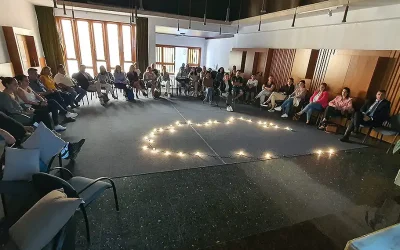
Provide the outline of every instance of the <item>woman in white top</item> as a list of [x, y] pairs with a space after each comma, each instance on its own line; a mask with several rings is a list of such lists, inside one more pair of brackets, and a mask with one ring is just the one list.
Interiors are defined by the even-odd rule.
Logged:
[[[252, 76], [251, 74], [251, 79], [248, 80], [246, 86], [246, 102], [249, 103], [253, 100], [255, 95], [257, 91], [258, 81], [255, 77], [254, 73]], [[249, 97], [251, 96], [251, 98], [249, 101]]]
[[29, 87], [29, 81], [27, 76], [23, 75], [17, 75], [16, 79], [20, 85], [15, 93], [20, 104], [33, 109], [37, 112], [50, 113], [53, 121], [54, 126], [54, 130], [59, 131], [63, 131], [67, 128], [59, 124], [58, 114], [65, 115], [66, 119], [65, 121], [75, 121], [76, 113], [71, 113], [66, 110], [56, 101], [52, 99], [47, 102], [47, 100], [43, 98]]

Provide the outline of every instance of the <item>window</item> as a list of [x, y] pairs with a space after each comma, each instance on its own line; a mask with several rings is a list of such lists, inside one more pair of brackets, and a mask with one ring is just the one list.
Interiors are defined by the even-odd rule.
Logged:
[[171, 74], [175, 74], [175, 47], [170, 46], [158, 45], [156, 47], [156, 68], [160, 70], [161, 70], [164, 65], [166, 67], [166, 71]]
[[[165, 45], [156, 45], [156, 69], [160, 69], [164, 66], [165, 66], [168, 73], [173, 74], [175, 73], [175, 71], [176, 49], [177, 47], [171, 46]], [[187, 50], [187, 59], [185, 55], [183, 62], [189, 64], [189, 66], [194, 67], [199, 67], [200, 65], [201, 49], [199, 48], [185, 47], [178, 47], [183, 49], [186, 48]], [[178, 57], [178, 60], [177, 64], [179, 62], [179, 58]]]
[[84, 64], [87, 68], [87, 72], [93, 76], [97, 75], [99, 71], [99, 67], [103, 65], [109, 71], [113, 71], [116, 65], [121, 65], [126, 72], [136, 59], [135, 38], [136, 33], [135, 26], [120, 23], [78, 19], [58, 17], [57, 22], [61, 32], [65, 53], [65, 57], [67, 72], [71, 75], [79, 70], [79, 65]]

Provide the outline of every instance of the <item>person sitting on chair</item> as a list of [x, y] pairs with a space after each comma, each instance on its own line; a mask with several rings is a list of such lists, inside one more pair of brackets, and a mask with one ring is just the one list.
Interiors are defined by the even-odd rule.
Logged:
[[246, 102], [249, 103], [253, 100], [256, 93], [257, 92], [258, 80], [256, 79], [254, 74], [252, 74], [250, 79], [247, 81], [246, 88], [247, 89], [246, 94]]
[[231, 78], [233, 87], [233, 95], [235, 96], [233, 100], [236, 100], [242, 96], [243, 96], [244, 93], [243, 88], [244, 80], [241, 76], [241, 72], [239, 71], [237, 71], [235, 76]]
[[79, 72], [73, 74], [72, 77], [72, 78], [76, 80], [78, 85], [82, 87], [81, 88], [87, 91], [93, 92], [97, 92], [97, 89], [96, 82], [92, 76], [88, 73], [86, 71], [86, 66], [82, 64], [81, 66], [80, 64]]
[[207, 71], [207, 70], [206, 66], [203, 66], [201, 71], [200, 74], [200, 78], [201, 82], [202, 82], [206, 75]]
[[54, 80], [58, 87], [63, 91], [65, 91], [71, 94], [73, 99], [74, 99], [74, 104], [79, 107], [79, 103], [84, 97], [87, 94], [86, 90], [83, 89], [76, 84], [66, 73], [64, 65], [60, 64], [57, 68], [58, 73], [55, 75]]
[[391, 105], [390, 101], [386, 100], [386, 90], [379, 90], [376, 94], [376, 99], [374, 100], [368, 101], [364, 104], [360, 110], [354, 113], [350, 123], [346, 130], [345, 134], [339, 141], [345, 142], [349, 142], [350, 135], [353, 131], [358, 132], [360, 125], [372, 127], [377, 127], [382, 126], [383, 122], [387, 121], [390, 116], [390, 105]]
[[214, 88], [213, 90], [213, 79], [211, 77], [211, 73], [209, 72], [207, 72], [206, 76], [203, 81], [203, 86], [204, 86], [206, 90], [205, 100], [204, 98], [203, 103], [205, 102], [209, 102], [210, 106], [212, 104]]
[[268, 82], [265, 84], [263, 84], [262, 89], [259, 93], [255, 98], [256, 99], [260, 98], [260, 105], [264, 103], [265, 99], [266, 98], [270, 96], [271, 94], [275, 89], [274, 77], [271, 74], [268, 78]]
[[143, 76], [143, 80], [145, 81], [146, 85], [146, 87], [148, 86], [147, 84], [150, 84], [151, 88], [151, 92], [153, 97], [154, 97], [154, 92], [156, 87], [156, 83], [157, 77], [150, 66], [149, 66]]
[[197, 97], [198, 95], [198, 89], [200, 77], [199, 76], [197, 73], [195, 68], [193, 68], [189, 75], [189, 76], [192, 86], [194, 86], [194, 97]]
[[226, 73], [224, 74], [223, 83], [220, 88], [221, 90], [221, 95], [226, 98], [226, 108], [228, 112], [233, 112], [232, 103], [232, 90], [233, 86], [231, 81], [230, 78], [229, 73]]
[[[114, 93], [112, 89], [112, 85], [114, 81], [112, 74], [106, 71], [106, 68], [102, 65], [101, 67], [100, 65], [100, 71], [99, 73], [96, 77], [96, 81], [95, 83], [100, 101], [101, 105], [104, 105], [109, 101], [108, 94], [111, 93], [114, 99], [118, 99], [118, 98]], [[101, 89], [103, 88], [106, 90], [106, 94], [102, 94]]]
[[58, 118], [59, 114], [65, 116], [64, 123], [71, 122], [75, 122], [75, 117], [79, 114], [69, 112], [62, 107], [58, 102], [53, 99], [46, 100], [46, 99], [42, 97], [30, 88], [29, 83], [28, 77], [24, 75], [19, 75], [14, 78], [18, 81], [19, 87], [15, 93], [19, 102], [21, 106], [23, 106], [27, 108], [31, 107], [36, 110], [42, 109], [47, 112], [51, 113], [52, 120], [56, 131], [65, 130], [63, 126], [58, 126], [59, 124]]
[[127, 76], [130, 86], [131, 86], [136, 89], [136, 98], [139, 99], [138, 95], [139, 91], [143, 93], [141, 94], [146, 97], [147, 95], [146, 91], [142, 87], [141, 83], [140, 82], [139, 76], [135, 68], [134, 64], [130, 66], [129, 71], [127, 74]]
[[68, 92], [64, 91], [61, 90], [56, 84], [56, 83], [52, 77], [51, 68], [47, 66], [46, 66], [42, 68], [40, 75], [40, 80], [44, 85], [46, 88], [50, 90], [55, 92], [55, 91], [59, 92], [59, 93], [65, 101], [66, 104], [73, 108], [79, 107], [79, 105], [76, 105], [75, 102], [74, 96]]
[[294, 91], [294, 80], [293, 78], [289, 78], [286, 84], [281, 87], [278, 92], [273, 92], [269, 97], [265, 103], [260, 106], [268, 106], [269, 102], [271, 104], [271, 108], [267, 111], [272, 112], [276, 111], [274, 109], [276, 106], [276, 101], [284, 101], [288, 95], [289, 97]]
[[[171, 95], [170, 90], [171, 79], [170, 81], [170, 76], [166, 69], [166, 68], [165, 64], [162, 68], [162, 71], [160, 77], [160, 82], [165, 82], [166, 84], [166, 92], [163, 94], [168, 97], [172, 96]], [[196, 86], [195, 87], [196, 89]]]
[[116, 65], [114, 72], [114, 84], [115, 88], [120, 89], [121, 89], [124, 91], [124, 95], [127, 99], [128, 94], [127, 92], [128, 90], [127, 85], [129, 85], [129, 81], [125, 72], [123, 72], [121, 67], [120, 65]]
[[316, 90], [310, 99], [310, 103], [304, 107], [301, 111], [295, 114], [294, 120], [298, 120], [303, 113], [306, 113], [307, 117], [306, 124], [310, 125], [311, 114], [312, 116], [313, 111], [323, 111], [328, 105], [328, 101], [329, 95], [327, 91], [326, 92], [327, 87], [327, 83], [321, 83], [318, 90]]
[[[30, 126], [24, 126], [20, 123], [14, 119], [1, 112], [0, 113], [0, 135], [5, 135], [9, 141], [8, 145], [14, 144], [14, 146], [19, 146], [30, 136], [35, 133], [35, 129]], [[85, 142], [85, 139], [82, 139], [75, 143], [65, 142], [64, 148], [61, 152], [61, 157], [64, 159], [75, 160], [82, 147]], [[52, 136], [58, 137], [53, 131]]]
[[293, 93], [289, 95], [288, 99], [287, 99], [283, 102], [281, 106], [275, 108], [275, 111], [281, 111], [283, 110], [282, 118], [287, 118], [290, 110], [293, 106], [298, 107], [301, 101], [304, 100], [307, 92], [307, 90], [305, 87], [305, 81], [301, 80]]
[[230, 72], [230, 79], [231, 79], [235, 76], [236, 76], [237, 71], [237, 67], [234, 65], [233, 64], [232, 70]]
[[139, 66], [136, 61], [134, 64], [133, 62], [134, 70], [138, 75], [139, 79], [142, 79], [143, 75], [142, 77], [142, 73], [140, 69], [139, 70]]
[[58, 111], [54, 115], [54, 127], [52, 121], [49, 114], [50, 110], [46, 102], [40, 105], [34, 106], [37, 108], [27, 107], [25, 109], [18, 103], [16, 95], [18, 87], [17, 79], [10, 77], [2, 77], [0, 79], [5, 88], [3, 92], [0, 92], [0, 110], [10, 116], [14, 117], [19, 120], [25, 125], [30, 126], [37, 122], [42, 122], [50, 129], [55, 129], [58, 131], [63, 131], [67, 129], [58, 123]]
[[335, 97], [335, 99], [331, 100], [328, 105], [328, 106], [325, 110], [322, 121], [318, 128], [319, 129], [324, 131], [326, 127], [328, 122], [331, 117], [336, 117], [345, 115], [353, 112], [352, 98], [350, 96], [350, 89], [346, 87], [342, 89], [342, 91], [341, 95]]

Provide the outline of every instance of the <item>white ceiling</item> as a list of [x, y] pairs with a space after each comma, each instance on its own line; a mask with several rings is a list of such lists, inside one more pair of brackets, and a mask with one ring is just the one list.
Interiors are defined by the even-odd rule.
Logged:
[[180, 36], [196, 37], [207, 38], [218, 38], [233, 37], [233, 34], [225, 33], [224, 32], [224, 28], [222, 25], [222, 33], [220, 36], [219, 32], [213, 32], [197, 30], [179, 28], [181, 29], [178, 31], [177, 27], [156, 26], [156, 33], [162, 34], [166, 34]]

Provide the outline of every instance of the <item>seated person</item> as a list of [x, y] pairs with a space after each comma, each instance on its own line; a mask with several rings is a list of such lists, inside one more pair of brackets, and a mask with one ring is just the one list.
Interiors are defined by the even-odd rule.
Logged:
[[270, 110], [267, 111], [272, 112], [276, 111], [274, 109], [276, 106], [276, 101], [283, 101], [287, 98], [286, 97], [291, 95], [294, 91], [294, 80], [293, 78], [289, 78], [286, 84], [281, 87], [278, 92], [273, 92], [269, 97], [265, 103], [260, 106], [268, 106], [269, 103], [271, 103], [271, 107]]
[[29, 81], [27, 76], [23, 75], [19, 75], [14, 78], [18, 81], [19, 87], [17, 88], [16, 95], [17, 99], [21, 105], [27, 108], [31, 107], [36, 110], [41, 109], [47, 112], [50, 112], [55, 128], [55, 130], [62, 130], [62, 126], [57, 126], [59, 125], [58, 118], [59, 114], [65, 117], [64, 122], [74, 122], [78, 114], [69, 112], [62, 107], [58, 102], [53, 99], [47, 100], [42, 97], [34, 91], [29, 87]]
[[254, 98], [256, 99], [260, 98], [260, 105], [264, 103], [265, 99], [265, 98], [269, 97], [274, 90], [275, 90], [275, 86], [274, 79], [272, 75], [270, 75], [266, 84], [263, 84], [262, 89], [259, 94]]
[[200, 81], [202, 82], [206, 75], [207, 71], [206, 66], [203, 66], [201, 71], [200, 74]]
[[232, 103], [232, 98], [233, 100], [232, 94], [232, 90], [233, 86], [231, 81], [230, 78], [229, 73], [226, 73], [224, 74], [223, 83], [220, 88], [221, 90], [221, 95], [226, 98], [227, 111], [229, 112], [233, 112]]
[[129, 85], [129, 81], [125, 72], [123, 72], [121, 67], [120, 65], [116, 65], [114, 72], [114, 86], [118, 89], [122, 89], [124, 92], [124, 96], [127, 97], [128, 93], [127, 95], [128, 88], [127, 90], [127, 85]]
[[130, 86], [131, 86], [136, 89], [136, 98], [139, 99], [138, 94], [140, 90], [144, 96], [147, 96], [147, 94], [140, 83], [139, 76], [138, 72], [137, 74], [137, 68], [136, 70], [134, 64], [130, 66], [129, 71], [127, 74], [127, 76]]
[[49, 109], [46, 104], [46, 106], [38, 106], [38, 109], [34, 109], [29, 107], [25, 109], [20, 105], [16, 99], [16, 93], [18, 88], [18, 84], [16, 79], [11, 77], [3, 77], [5, 78], [0, 78], [5, 88], [3, 92], [0, 92], [0, 110], [10, 116], [20, 120], [25, 125], [31, 126], [36, 122], [43, 122], [49, 129], [55, 129], [59, 131], [64, 131], [66, 128], [58, 124], [57, 114], [55, 119], [56, 123], [54, 128], [49, 114]]
[[325, 110], [321, 123], [318, 129], [323, 130], [326, 128], [328, 121], [331, 117], [336, 117], [351, 113], [353, 112], [352, 99], [350, 96], [350, 89], [346, 87], [342, 89], [342, 91], [341, 95], [335, 97], [335, 99], [334, 99], [329, 102], [328, 106]]
[[[246, 102], [248, 103], [252, 102], [257, 91], [258, 81], [255, 77], [254, 73], [248, 81], [247, 80], [246, 87]], [[249, 98], [250, 97], [252, 98]]]
[[[118, 99], [118, 98], [114, 93], [112, 90], [112, 84], [115, 82], [111, 73], [106, 71], [106, 69], [103, 65], [101, 66], [100, 67], [100, 71], [95, 80], [97, 81], [95, 82], [97, 93], [98, 93], [101, 105], [103, 105], [109, 101], [108, 94], [111, 93], [111, 94], [114, 99]], [[101, 91], [101, 88], [103, 88], [107, 91], [104, 95]]]
[[231, 78], [232, 83], [233, 87], [232, 92], [233, 90], [233, 95], [235, 96], [233, 100], [236, 100], [242, 96], [243, 96], [244, 93], [243, 88], [244, 80], [241, 76], [241, 72], [239, 71], [237, 71], [235, 76]]
[[190, 73], [189, 76], [189, 78], [191, 82], [192, 86], [194, 86], [194, 97], [197, 97], [198, 95], [198, 89], [200, 78], [195, 69], [196, 68], [193, 68]]
[[310, 103], [304, 107], [301, 111], [295, 114], [294, 120], [298, 120], [303, 113], [306, 113], [307, 117], [306, 124], [310, 125], [311, 114], [312, 116], [313, 111], [321, 111], [328, 106], [328, 101], [329, 95], [327, 91], [326, 92], [327, 87], [327, 83], [321, 83], [318, 90], [316, 90], [310, 99]]
[[86, 70], [86, 66], [82, 64], [81, 66], [80, 64], [79, 72], [73, 74], [72, 77], [72, 78], [76, 80], [78, 85], [82, 87], [81, 88], [87, 91], [94, 92], [96, 92], [97, 91], [96, 82], [92, 76], [88, 73], [84, 70]]
[[153, 71], [151, 66], [147, 67], [146, 71], [143, 76], [143, 79], [145, 82], [147, 86], [147, 83], [150, 84], [151, 88], [151, 92], [153, 97], [154, 97], [154, 92], [156, 87], [156, 83], [157, 77], [155, 73]]
[[232, 70], [230, 72], [230, 79], [232, 79], [235, 75], [236, 77], [237, 69], [236, 65], [233, 65]]
[[75, 108], [79, 106], [75, 105], [73, 96], [69, 93], [61, 90], [62, 89], [59, 89], [52, 77], [51, 74], [51, 68], [47, 66], [46, 66], [42, 68], [40, 75], [40, 80], [44, 85], [47, 89], [55, 92], [59, 92], [62, 97], [67, 105], [68, 105], [72, 108]]
[[155, 66], [157, 65], [154, 63], [152, 63], [151, 66], [151, 70], [155, 75], [157, 80], [160, 75], [160, 73], [158, 69], [157, 70]]
[[[187, 71], [187, 68], [185, 68], [185, 64], [183, 63], [178, 72], [176, 76], [176, 80], [179, 84], [179, 94], [181, 94], [182, 86], [186, 95], [187, 93], [187, 83], [188, 83], [190, 79], [189, 80], [189, 75], [190, 71]], [[205, 78], [205, 74], [204, 77], [202, 78]]]
[[[28, 68], [28, 73], [29, 87], [36, 93], [47, 100], [48, 101], [52, 100], [56, 102], [62, 106], [64, 110], [70, 110], [64, 99], [62, 97], [59, 91], [56, 91], [48, 90], [39, 79], [39, 76], [37, 72], [37, 69], [33, 68]], [[67, 113], [66, 118], [70, 118]]]
[[79, 106], [79, 102], [83, 99], [87, 92], [76, 84], [66, 73], [64, 65], [60, 64], [57, 68], [58, 72], [55, 76], [54, 79], [55, 82], [59, 88], [60, 89], [71, 94], [73, 99], [76, 106]]
[[290, 110], [293, 107], [291, 106], [298, 107], [301, 101], [304, 100], [307, 92], [307, 90], [305, 87], [305, 81], [301, 80], [293, 93], [289, 95], [288, 99], [285, 100], [280, 107], [276, 107], [274, 111], [283, 111], [282, 118], [287, 118]]
[[384, 98], [386, 98], [386, 90], [379, 90], [376, 95], [376, 99], [368, 101], [364, 104], [360, 110], [354, 113], [350, 123], [346, 130], [345, 134], [340, 140], [343, 142], [349, 142], [349, 137], [353, 131], [358, 132], [360, 125], [376, 127], [382, 126], [383, 122], [387, 121], [390, 116], [390, 102]]
[[[10, 117], [6, 116], [5, 114], [0, 112], [0, 135], [5, 135], [10, 143], [8, 145], [20, 146], [31, 134], [35, 133], [33, 127], [28, 127], [24, 126], [15, 120]], [[82, 147], [85, 142], [85, 139], [81, 139], [80, 141], [75, 143], [65, 142], [64, 149], [60, 152], [63, 159], [75, 160]], [[53, 133], [54, 138], [59, 136]]]
[[[166, 89], [165, 96], [169, 96], [171, 95], [170, 90], [170, 78], [169, 74], [166, 69], [166, 68], [165, 64], [162, 69], [162, 71], [160, 77], [160, 81], [162, 82], [166, 82]], [[196, 84], [195, 86], [195, 91], [197, 94]]]
[[143, 77], [141, 70], [140, 71], [139, 66], [136, 61], [134, 64], [133, 62], [134, 70], [138, 75], [139, 79], [142, 79]]
[[203, 81], [203, 86], [204, 86], [206, 90], [205, 100], [204, 98], [203, 103], [205, 102], [209, 102], [210, 106], [212, 104], [214, 88], [213, 83], [213, 79], [211, 77], [211, 73], [209, 72], [207, 72], [206, 76]]

